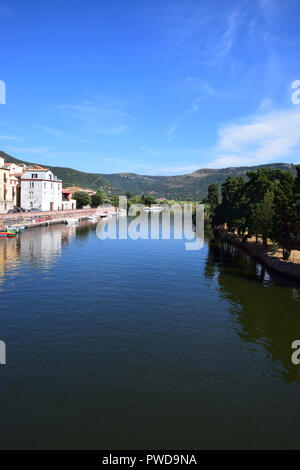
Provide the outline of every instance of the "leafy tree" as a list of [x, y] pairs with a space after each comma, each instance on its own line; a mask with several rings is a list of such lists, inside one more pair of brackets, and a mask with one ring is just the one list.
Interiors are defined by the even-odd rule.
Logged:
[[148, 206], [152, 205], [150, 204], [154, 204], [156, 203], [156, 199], [155, 197], [150, 195], [146, 195], [145, 197], [144, 195], [144, 204]]
[[294, 178], [292, 174], [286, 171], [280, 170], [273, 170], [274, 180], [274, 196], [275, 211], [273, 229], [273, 235], [276, 241], [278, 241], [282, 247], [283, 251], [283, 259], [287, 260], [289, 257], [291, 252], [293, 240], [295, 240], [295, 228], [293, 224], [294, 220]]
[[215, 210], [218, 205], [220, 201], [219, 190], [218, 184], [214, 183], [213, 183], [209, 185], [208, 189], [208, 193], [206, 201], [209, 204], [212, 211], [216, 211]]
[[[267, 248], [267, 238], [271, 236], [272, 230], [272, 224], [274, 213], [274, 177], [272, 171], [267, 169], [260, 169], [254, 172], [253, 171], [246, 173], [249, 179], [246, 185], [246, 191], [249, 202], [245, 214], [249, 236], [254, 234], [258, 240], [259, 235], [263, 238], [263, 242], [264, 248]], [[267, 219], [266, 223], [263, 219], [264, 215]]]
[[245, 210], [248, 204], [245, 187], [246, 183], [245, 178], [239, 177], [228, 177], [226, 181], [222, 185], [222, 200], [221, 205], [217, 206], [213, 220], [213, 226], [226, 225], [229, 232], [233, 232], [236, 230], [241, 234], [245, 233], [246, 225]]
[[83, 191], [78, 191], [73, 194], [73, 200], [74, 198], [77, 202], [77, 208], [81, 209], [82, 207], [90, 204], [91, 200], [89, 194]]
[[274, 196], [274, 192], [270, 190], [265, 193], [262, 201], [261, 201], [255, 205], [255, 209], [253, 209], [251, 215], [252, 219], [251, 222], [252, 229], [254, 229], [255, 233], [261, 235], [263, 239], [263, 245], [264, 249], [267, 249], [267, 241], [272, 235], [273, 221], [275, 213]]
[[107, 201], [108, 198], [106, 194], [103, 190], [99, 189], [96, 193], [91, 196], [91, 203], [92, 207], [97, 207]]

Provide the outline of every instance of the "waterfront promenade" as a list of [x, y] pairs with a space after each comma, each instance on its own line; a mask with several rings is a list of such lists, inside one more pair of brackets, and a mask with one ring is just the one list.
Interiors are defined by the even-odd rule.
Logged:
[[37, 212], [25, 212], [10, 214], [0, 214], [0, 225], [21, 225], [29, 228], [37, 226], [57, 224], [60, 223], [65, 223], [67, 219], [74, 218], [81, 220], [87, 219], [89, 217], [96, 214], [100, 216], [113, 215], [117, 215], [117, 208], [111, 207], [106, 207], [99, 209], [94, 209], [90, 208], [86, 209], [80, 209], [61, 211]]

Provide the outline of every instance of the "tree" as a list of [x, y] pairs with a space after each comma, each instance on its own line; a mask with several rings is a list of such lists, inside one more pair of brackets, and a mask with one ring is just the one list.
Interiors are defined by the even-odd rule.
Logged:
[[273, 225], [273, 221], [275, 213], [274, 196], [274, 192], [270, 190], [265, 193], [262, 201], [256, 204], [255, 208], [251, 215], [253, 219], [251, 221], [251, 225], [254, 230], [256, 234], [260, 234], [262, 236], [264, 249], [268, 248], [267, 242], [268, 238], [272, 236]]
[[[274, 209], [274, 176], [272, 170], [264, 169], [260, 169], [254, 172], [253, 171], [246, 173], [249, 179], [246, 185], [246, 191], [249, 202], [245, 216], [246, 218], [249, 235], [255, 235], [257, 239], [260, 235], [263, 239], [264, 248], [267, 248], [267, 238], [271, 236], [273, 223]], [[265, 216], [267, 220], [263, 220]]]
[[73, 194], [73, 200], [74, 198], [77, 202], [77, 208], [81, 209], [82, 207], [90, 204], [91, 199], [88, 193], [87, 193], [83, 191], [78, 191]]
[[103, 190], [99, 189], [96, 193], [91, 196], [91, 203], [92, 207], [97, 207], [107, 201], [107, 196], [105, 192]]
[[155, 197], [150, 195], [146, 195], [145, 197], [144, 195], [144, 204], [150, 206], [151, 204], [155, 204], [156, 203], [156, 199]]
[[213, 183], [209, 185], [208, 189], [208, 193], [206, 201], [210, 206], [211, 210], [214, 212], [220, 201], [219, 193], [219, 189], [218, 184], [214, 183]]
[[244, 178], [240, 176], [236, 177], [228, 177], [226, 181], [222, 185], [222, 202], [216, 207], [215, 214], [213, 218], [213, 225], [217, 226], [226, 224], [229, 232], [233, 232], [236, 230], [242, 235], [246, 229], [246, 219], [245, 214], [248, 202], [245, 189], [246, 182]]
[[290, 255], [292, 247], [292, 243], [295, 238], [294, 231], [295, 233], [294, 220], [294, 178], [292, 174], [286, 171], [280, 170], [273, 170], [274, 182], [274, 196], [275, 211], [273, 229], [273, 236], [280, 244], [283, 250], [283, 259], [287, 260]]
[[294, 227], [294, 235], [297, 243], [300, 244], [300, 166], [299, 164], [296, 168], [297, 172], [297, 175], [295, 179], [294, 186], [294, 211], [293, 209], [294, 221], [293, 225]]

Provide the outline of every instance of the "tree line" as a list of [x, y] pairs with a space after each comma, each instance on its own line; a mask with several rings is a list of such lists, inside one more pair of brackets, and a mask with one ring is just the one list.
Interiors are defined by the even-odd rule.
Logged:
[[266, 250], [269, 238], [273, 244], [282, 248], [283, 254], [283, 259], [287, 260], [293, 248], [300, 249], [300, 165], [296, 167], [297, 173], [296, 178], [291, 172], [275, 169], [260, 169], [247, 172], [248, 181], [241, 176], [235, 177], [228, 177], [221, 187], [221, 199], [218, 184], [211, 184], [208, 189], [208, 194], [206, 199], [208, 216], [213, 229], [221, 229], [233, 233], [237, 233], [242, 236], [244, 241], [249, 237], [255, 236], [257, 240], [262, 239], [263, 246]]

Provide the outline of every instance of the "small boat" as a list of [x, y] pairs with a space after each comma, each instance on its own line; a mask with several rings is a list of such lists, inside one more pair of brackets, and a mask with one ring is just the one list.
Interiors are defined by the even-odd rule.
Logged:
[[14, 233], [12, 232], [19, 233], [25, 230], [25, 227], [22, 226], [18, 227], [10, 226], [8, 227], [7, 228], [7, 232]]
[[94, 222], [94, 223], [98, 221], [98, 217], [95, 215], [93, 216], [89, 216], [88, 219], [89, 221]]
[[66, 224], [69, 225], [77, 225], [79, 221], [79, 219], [77, 218], [68, 218], [70, 219], [66, 219]]
[[1, 226], [0, 227], [0, 238], [12, 238], [16, 236], [18, 232], [14, 231], [9, 232], [5, 227]]

